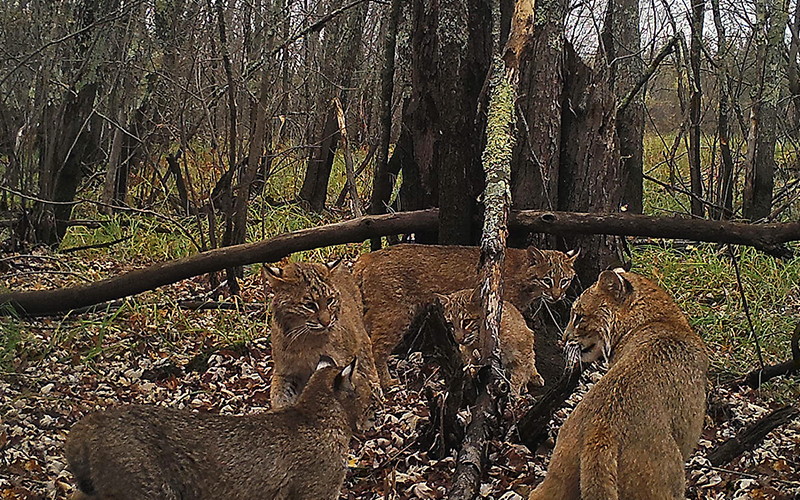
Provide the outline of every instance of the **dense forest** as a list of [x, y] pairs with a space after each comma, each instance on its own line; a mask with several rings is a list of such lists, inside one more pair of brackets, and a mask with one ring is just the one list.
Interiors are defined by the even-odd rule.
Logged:
[[[153, 403], [211, 413], [250, 413], [268, 405], [273, 349], [268, 335], [270, 289], [256, 263], [356, 257], [401, 242], [483, 246], [481, 277], [494, 299], [484, 298], [483, 361], [497, 355], [499, 314], [491, 311], [503, 282], [501, 267], [505, 246], [580, 251], [568, 300], [526, 312], [543, 350], [545, 388], [510, 403], [491, 375], [427, 363], [449, 349], [445, 344], [391, 360], [404, 384], [390, 393], [376, 427], [352, 449], [342, 498], [522, 498], [544, 477], [554, 434], [572, 408], [608, 367], [568, 373], [558, 340], [569, 319], [569, 304], [606, 269], [623, 267], [648, 276], [671, 293], [708, 346], [711, 357], [708, 413], [700, 445], [686, 467], [689, 498], [794, 498], [800, 489], [797, 369], [800, 265], [794, 257], [800, 237], [800, 2], [788, 0], [598, 1], [530, 0], [13, 0], [0, 2], [0, 474], [1, 498], [62, 498], [73, 490], [61, 449], [67, 429], [86, 411], [126, 402]], [[449, 437], [442, 422], [479, 422], [489, 414], [474, 471], [460, 467], [471, 439], [467, 426]], [[749, 431], [755, 422], [770, 428], [731, 457], [719, 458], [726, 439]], [[444, 403], [455, 379], [480, 396], [471, 408]], [[431, 310], [413, 326], [439, 343], [444, 320]]]

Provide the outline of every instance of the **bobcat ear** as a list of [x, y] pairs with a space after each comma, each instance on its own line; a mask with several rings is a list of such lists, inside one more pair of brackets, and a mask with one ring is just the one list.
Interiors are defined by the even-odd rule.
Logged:
[[325, 263], [325, 266], [329, 269], [327, 270], [332, 271], [343, 261], [343, 257], [340, 257], [336, 259]]
[[576, 249], [575, 249], [567, 251], [566, 255], [572, 263], [573, 262], [580, 256], [581, 250], [580, 248]]
[[262, 268], [262, 277], [266, 279], [269, 282], [270, 286], [274, 286], [276, 283], [285, 281], [283, 269], [278, 267], [270, 266], [265, 264]]
[[449, 303], [450, 297], [447, 295], [436, 292], [434, 292], [434, 296], [438, 299], [443, 307], [447, 305]]
[[353, 374], [355, 373], [357, 357], [354, 357], [353, 361], [345, 367], [342, 370], [334, 379], [334, 383], [333, 387], [335, 391], [339, 391], [343, 388], [351, 390], [354, 390], [353, 379]]
[[334, 361], [331, 357], [328, 356], [323, 354], [322, 356], [321, 354], [317, 365], [316, 370], [320, 370], [327, 367], [331, 367], [331, 366], [335, 367], [336, 365]]
[[598, 287], [603, 290], [611, 294], [617, 301], [621, 301], [622, 299], [633, 291], [632, 284], [620, 273], [613, 271], [603, 271], [598, 278]]
[[545, 260], [544, 252], [533, 246], [527, 247], [527, 252], [530, 260], [535, 263]]

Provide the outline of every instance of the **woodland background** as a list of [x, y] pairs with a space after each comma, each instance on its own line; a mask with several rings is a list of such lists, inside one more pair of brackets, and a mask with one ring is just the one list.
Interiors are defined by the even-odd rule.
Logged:
[[[480, 239], [488, 77], [493, 49], [492, 3], [487, 0], [273, 0], [76, 0], [0, 1], [0, 263], [3, 291], [59, 288], [118, 275], [168, 260], [368, 214], [438, 207], [438, 231], [415, 232], [416, 241], [474, 245]], [[543, 0], [534, 4], [531, 38], [521, 46], [510, 186], [513, 209], [662, 215], [681, 218], [785, 222], [797, 220], [800, 123], [800, 3], [788, 0], [592, 1]], [[0, 492], [3, 498], [58, 498], [71, 491], [60, 448], [68, 426], [87, 410], [128, 401], [151, 402], [206, 411], [245, 413], [267, 405], [270, 359], [265, 323], [267, 294], [254, 267], [234, 267], [223, 273], [210, 273], [94, 309], [33, 319], [0, 318]], [[800, 266], [788, 244], [781, 260], [749, 248], [734, 249], [689, 241], [571, 235], [549, 236], [511, 232], [508, 244], [582, 249], [576, 295], [607, 265], [630, 260], [635, 271], [651, 276], [674, 295], [711, 348], [716, 406], [689, 472], [691, 498], [793, 497], [800, 487], [800, 429], [795, 421], [725, 469], [704, 463], [704, 453], [770, 410], [798, 400], [797, 378], [778, 378], [753, 391], [735, 384], [748, 370], [787, 359], [791, 333], [800, 313], [797, 285]], [[418, 434], [431, 415], [419, 394], [437, 378], [413, 356], [397, 363], [410, 385], [395, 394], [375, 434], [357, 445], [345, 497], [442, 498], [454, 462], [417, 448]], [[480, 486], [483, 497], [522, 494], [543, 477], [548, 449], [528, 450], [511, 438], [492, 442], [493, 464]], [[369, 245], [347, 244], [295, 254], [292, 258], [354, 257]], [[505, 45], [515, 4], [501, 0], [499, 42]], [[547, 311], [551, 328], [566, 322], [565, 310]], [[578, 394], [593, 382], [591, 373], [583, 378]]]

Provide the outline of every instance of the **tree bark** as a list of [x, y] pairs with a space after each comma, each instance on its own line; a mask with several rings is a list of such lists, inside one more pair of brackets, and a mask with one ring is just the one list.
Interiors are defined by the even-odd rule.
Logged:
[[729, 48], [725, 30], [720, 11], [719, 0], [711, 0], [713, 14], [718, 40], [718, 46], [715, 60], [717, 68], [717, 76], [719, 92], [718, 117], [718, 132], [719, 136], [721, 164], [716, 194], [716, 203], [723, 209], [714, 211], [716, 219], [730, 219], [733, 215], [733, 186], [734, 168], [732, 155], [730, 147], [729, 128], [730, 95], [729, 60]]
[[[562, 134], [561, 165], [559, 177], [559, 210], [582, 212], [615, 212], [620, 208], [624, 187], [617, 138], [615, 120], [616, 100], [602, 63], [595, 72], [583, 62], [568, 43], [565, 67], [565, 87], [562, 99]], [[568, 249], [580, 246], [583, 257], [577, 261], [576, 270], [579, 281], [584, 287], [595, 281], [601, 269], [620, 264], [616, 239], [604, 236], [594, 236], [587, 238], [565, 238]]]
[[59, 244], [66, 232], [73, 205], [63, 202], [71, 202], [74, 198], [82, 176], [82, 163], [89, 163], [97, 148], [97, 138], [98, 124], [89, 125], [93, 118], [94, 103], [98, 87], [95, 83], [85, 85], [78, 93], [68, 92], [57, 112], [50, 105], [42, 121], [46, 136], [40, 139], [39, 164], [40, 185], [38, 198], [61, 203], [54, 205], [40, 202], [37, 209], [35, 226], [37, 241], [53, 246]]
[[[401, 0], [392, 0], [389, 9], [386, 25], [386, 32], [384, 41], [383, 64], [380, 75], [380, 136], [375, 165], [370, 210], [370, 214], [376, 215], [384, 213], [390, 200], [392, 188], [390, 174], [387, 168], [392, 125], [392, 102], [395, 67], [395, 51], [400, 11]], [[375, 238], [371, 240], [371, 250], [379, 250], [382, 246], [381, 238]]]
[[[640, 53], [639, 4], [638, 0], [610, 0], [607, 5], [603, 33], [603, 45], [617, 102], [622, 102], [642, 79], [644, 66]], [[642, 167], [645, 106], [643, 94], [637, 92], [625, 107], [617, 110], [616, 129], [619, 140], [622, 174], [620, 181], [625, 185], [621, 202], [631, 213], [643, 213], [643, 172]]]
[[[438, 241], [445, 244], [466, 244], [476, 241], [471, 222], [477, 214], [477, 198], [483, 187], [480, 159], [481, 145], [483, 141], [481, 119], [475, 117], [479, 97], [490, 63], [490, 16], [487, 0], [470, 0], [466, 2], [455, 0], [413, 0], [412, 100], [409, 119], [405, 124], [413, 138], [414, 170], [403, 172], [404, 190], [413, 194], [405, 208], [412, 210], [437, 206], [441, 208]], [[417, 241], [436, 242], [430, 235], [417, 235]]]
[[772, 194], [774, 183], [777, 107], [780, 95], [780, 74], [781, 52], [783, 45], [783, 35], [787, 21], [787, 0], [758, 0], [756, 4], [757, 22], [754, 28], [757, 42], [757, 60], [759, 64], [758, 83], [756, 88], [750, 115], [750, 128], [748, 138], [748, 150], [745, 165], [746, 171], [743, 201], [743, 214], [746, 219], [755, 220], [767, 218], [771, 212]]
[[705, 0], [692, 0], [692, 8], [691, 19], [692, 35], [690, 49], [690, 76], [689, 131], [689, 157], [691, 200], [691, 212], [694, 217], [703, 218], [704, 214], [702, 174], [701, 167], [701, 130], [700, 126], [702, 89], [701, 84], [701, 50], [705, 12]]

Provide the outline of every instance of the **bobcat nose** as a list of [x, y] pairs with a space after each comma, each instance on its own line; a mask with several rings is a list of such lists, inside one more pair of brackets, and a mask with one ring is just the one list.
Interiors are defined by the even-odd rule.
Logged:
[[320, 310], [318, 314], [318, 319], [319, 323], [325, 327], [328, 327], [332, 321], [332, 317], [329, 310], [327, 309]]

